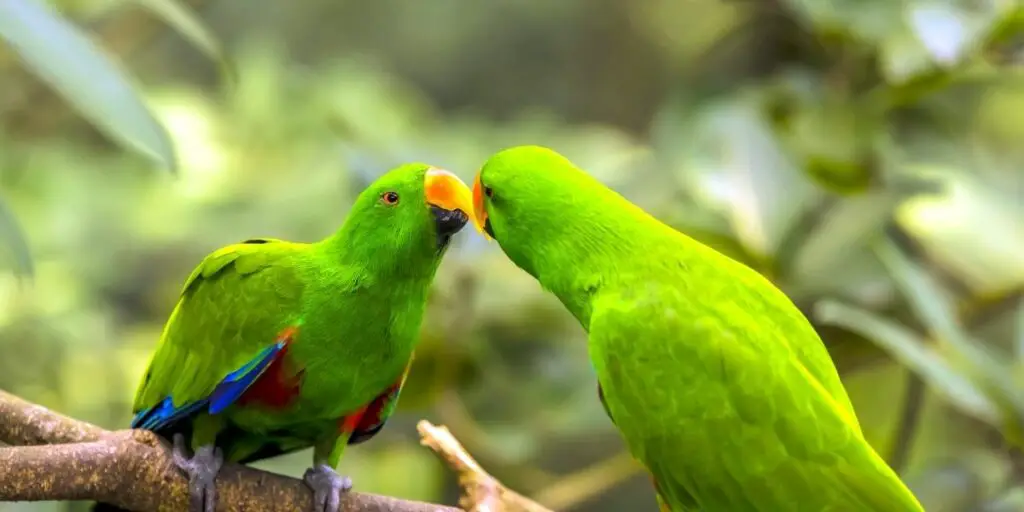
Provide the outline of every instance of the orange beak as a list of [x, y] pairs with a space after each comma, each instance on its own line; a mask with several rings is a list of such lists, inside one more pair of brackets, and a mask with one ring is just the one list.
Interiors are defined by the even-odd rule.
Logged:
[[479, 174], [475, 178], [472, 192], [473, 204], [473, 213], [472, 220], [478, 232], [484, 236], [488, 240], [492, 239], [484, 229], [487, 219], [487, 213], [485, 205], [485, 200]]
[[451, 172], [441, 169], [432, 167], [426, 171], [424, 187], [426, 202], [430, 205], [449, 211], [459, 210], [470, 218], [473, 214], [471, 192], [467, 185]]

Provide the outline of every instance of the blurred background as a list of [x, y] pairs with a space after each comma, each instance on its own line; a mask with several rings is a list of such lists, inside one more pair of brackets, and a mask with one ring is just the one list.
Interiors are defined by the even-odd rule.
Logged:
[[[128, 425], [133, 393], [185, 277], [208, 251], [256, 235], [312, 242], [336, 229], [360, 188], [397, 163], [419, 160], [453, 170], [468, 182], [489, 153], [517, 144], [550, 145], [664, 221], [759, 270], [784, 289], [815, 323], [840, 369], [870, 442], [906, 479], [929, 511], [1024, 511], [1024, 456], [1008, 444], [1024, 440], [1024, 300], [1024, 7], [1014, 0], [588, 0], [407, 1], [122, 0], [6, 0], [0, 11], [0, 229], [7, 271], [0, 275], [0, 388], [110, 429]], [[417, 439], [414, 423], [422, 417], [448, 426], [482, 465], [509, 486], [559, 511], [655, 510], [651, 487], [600, 408], [582, 330], [558, 302], [468, 228], [455, 242], [438, 274], [416, 361], [397, 414], [374, 441], [349, 450], [341, 466], [360, 490], [453, 504], [459, 495], [453, 477]], [[308, 451], [260, 465], [297, 477], [309, 463]], [[0, 504], [2, 511], [84, 510], [85, 503]]]

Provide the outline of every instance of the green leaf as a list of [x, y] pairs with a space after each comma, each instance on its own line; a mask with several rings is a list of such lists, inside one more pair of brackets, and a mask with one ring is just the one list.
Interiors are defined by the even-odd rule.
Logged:
[[235, 64], [224, 49], [223, 46], [206, 25], [186, 6], [176, 0], [137, 0], [169, 25], [212, 60], [218, 64], [224, 77], [230, 82], [237, 82], [237, 72]]
[[878, 316], [866, 310], [829, 300], [816, 304], [816, 316], [821, 322], [842, 327], [873, 341], [893, 358], [918, 375], [952, 403], [965, 412], [994, 425], [999, 425], [1001, 416], [998, 406], [966, 376], [957, 371], [936, 351], [926, 346], [923, 339], [905, 327]]
[[960, 359], [968, 364], [973, 378], [982, 383], [997, 401], [1016, 410], [1007, 416], [1013, 418], [1024, 417], [1024, 399], [1014, 383], [1009, 365], [998, 359], [979, 342], [970, 338], [958, 325], [956, 310], [946, 291], [939, 286], [925, 271], [910, 261], [889, 239], [876, 244], [876, 253], [908, 300], [911, 307], [937, 340], [946, 344]]
[[4, 201], [0, 201], [0, 239], [13, 261], [15, 276], [32, 278], [34, 273], [33, 259], [24, 233], [16, 217]]
[[[1024, 266], [1020, 265], [1020, 256], [1024, 251], [1024, 231], [1020, 227], [1024, 221], [1024, 211], [1021, 207], [1019, 174], [1011, 174], [1008, 179], [984, 183], [977, 176], [959, 171], [960, 167], [926, 167], [918, 170], [920, 176], [934, 179], [942, 188], [942, 193], [917, 196], [905, 202], [897, 211], [896, 219], [935, 262], [969, 288], [974, 295], [993, 296], [1008, 293], [1024, 285]], [[1019, 169], [1011, 166], [1007, 172], [1018, 173]], [[973, 249], [965, 252], [965, 246]]]
[[956, 311], [948, 296], [948, 292], [933, 281], [925, 271], [910, 261], [894, 243], [887, 238], [875, 244], [875, 252], [886, 267], [914, 310], [934, 334], [940, 337], [961, 339], [963, 335], [955, 324]]
[[714, 106], [706, 111], [695, 128], [694, 138], [700, 146], [698, 151], [704, 151], [702, 167], [710, 173], [705, 175], [704, 186], [719, 191], [729, 215], [733, 230], [748, 251], [760, 258], [773, 256], [783, 238], [797, 220], [821, 194], [818, 190], [782, 149], [760, 111], [760, 97], [756, 94], [743, 96], [739, 100]]
[[38, 0], [2, 0], [0, 4], [0, 38], [6, 40], [27, 66], [60, 94], [87, 119], [113, 139], [125, 146], [144, 154], [173, 172], [176, 167], [173, 145], [165, 129], [155, 120], [123, 73], [91, 40], [76, 27]]
[[787, 264], [793, 279], [803, 283], [823, 283], [834, 282], [845, 277], [843, 266], [853, 258], [866, 251], [869, 241], [883, 232], [884, 226], [901, 199], [901, 195], [892, 191], [880, 191], [842, 199], [830, 209], [807, 236], [796, 252], [793, 261]]

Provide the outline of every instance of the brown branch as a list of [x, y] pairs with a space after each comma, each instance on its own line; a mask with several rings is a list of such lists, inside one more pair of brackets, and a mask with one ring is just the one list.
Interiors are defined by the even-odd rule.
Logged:
[[97, 426], [70, 418], [0, 390], [0, 442], [18, 446], [29, 445], [74, 443], [98, 440], [109, 432]]
[[[18, 446], [0, 448], [0, 501], [81, 500], [99, 500], [132, 510], [187, 510], [188, 495], [185, 478], [173, 464], [167, 444], [150, 432], [139, 430], [110, 432], [93, 425], [64, 416], [0, 391], [0, 442]], [[300, 480], [270, 473], [235, 464], [225, 464], [217, 478], [218, 510], [233, 511], [259, 510], [274, 511], [310, 510], [312, 504], [311, 493]], [[455, 508], [382, 496], [353, 492], [345, 496], [342, 509], [347, 512], [457, 512]]]
[[460, 501], [460, 506], [470, 512], [552, 512], [551, 510], [509, 489], [485, 471], [466, 451], [445, 426], [436, 426], [425, 420], [418, 422], [417, 428], [421, 436], [421, 443], [431, 448], [457, 473], [460, 485], [463, 489], [463, 497]]

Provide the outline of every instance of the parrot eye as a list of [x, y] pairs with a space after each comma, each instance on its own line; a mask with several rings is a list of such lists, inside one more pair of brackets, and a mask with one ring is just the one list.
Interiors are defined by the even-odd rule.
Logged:
[[493, 190], [492, 188], [488, 186], [484, 186], [483, 188], [485, 196], [489, 198], [493, 197]]
[[381, 194], [381, 202], [387, 205], [396, 205], [399, 201], [399, 195], [395, 192], [389, 191]]

